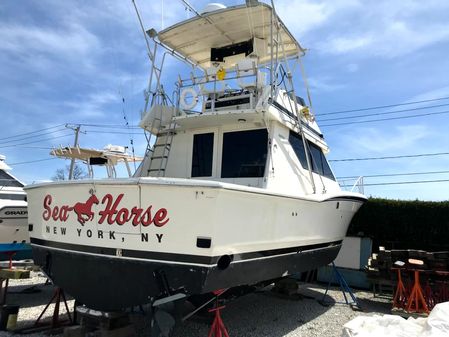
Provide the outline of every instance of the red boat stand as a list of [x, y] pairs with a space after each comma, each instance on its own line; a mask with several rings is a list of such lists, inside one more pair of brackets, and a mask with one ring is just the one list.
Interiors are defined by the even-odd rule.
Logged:
[[408, 293], [406, 289], [402, 280], [402, 277], [401, 272], [402, 268], [392, 268], [392, 270], [396, 270], [398, 279], [397, 282], [397, 286], [394, 297], [393, 302], [393, 308], [396, 308], [405, 309], [408, 299]]
[[13, 262], [12, 262], [14, 255], [16, 255], [17, 252], [13, 251], [14, 252], [6, 252], [7, 255], [9, 259], [9, 268], [10, 270], [13, 266]]
[[[2, 305], [6, 304], [6, 297], [8, 289], [9, 282], [9, 278], [0, 278], [0, 305]], [[16, 253], [15, 251], [9, 251], [3, 253], [8, 256], [8, 269], [12, 269], [13, 265], [13, 258]], [[3, 286], [4, 283], [4, 288]]]
[[216, 337], [221, 337], [224, 335], [225, 337], [229, 337], [229, 335], [221, 317], [220, 310], [225, 308], [225, 306], [219, 306], [219, 296], [224, 293], [227, 289], [220, 289], [213, 292], [216, 297], [216, 303], [215, 308], [209, 309], [209, 312], [215, 312], [215, 316], [210, 329], [208, 336], [209, 337], [215, 336]]
[[59, 320], [60, 308], [60, 303], [62, 298], [68, 317], [68, 319], [69, 323], [73, 323], [69, 308], [68, 307], [66, 299], [64, 292], [61, 288], [57, 287], [55, 290], [54, 294], [34, 324], [34, 326], [39, 326], [40, 321], [42, 317], [49, 307], [53, 302], [55, 303], [55, 307], [54, 307], [51, 325], [51, 328], [56, 328], [64, 324], [64, 322]]
[[212, 309], [209, 309], [209, 312], [215, 312], [215, 316], [210, 330], [208, 336], [209, 337], [215, 336], [216, 337], [221, 337], [224, 335], [225, 337], [229, 337], [229, 335], [223, 322], [220, 314], [220, 310], [226, 307], [224, 306], [220, 306]]
[[406, 311], [409, 312], [425, 313], [429, 314], [429, 310], [426, 301], [424, 297], [422, 288], [420, 282], [420, 270], [413, 270], [414, 274], [414, 282], [412, 290], [409, 297], [409, 301], [406, 307]]

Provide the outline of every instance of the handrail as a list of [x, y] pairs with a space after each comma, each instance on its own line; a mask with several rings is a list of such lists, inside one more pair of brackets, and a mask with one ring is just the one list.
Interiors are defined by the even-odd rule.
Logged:
[[[205, 74], [202, 75], [198, 76], [191, 76], [190, 78], [180, 79], [181, 84], [180, 87], [182, 88], [196, 85], [201, 84], [212, 83], [218, 80], [214, 78], [208, 81], [208, 77], [212, 77], [213, 76], [208, 76]], [[258, 76], [257, 75], [257, 71], [259, 71], [266, 68], [262, 66], [257, 66], [255, 67], [254, 68], [254, 73], [243, 75], [237, 75], [238, 71], [237, 69], [229, 68], [231, 69], [226, 69], [227, 74], [226, 77], [221, 81], [234, 80], [241, 78], [245, 78]], [[229, 74], [236, 74], [233, 76], [229, 76]]]
[[363, 176], [359, 176], [353, 185], [351, 189], [351, 192], [355, 192], [353, 191], [357, 188], [359, 193], [364, 194], [364, 183]]
[[352, 183], [353, 179], [347, 180], [349, 179], [343, 180], [339, 180], [339, 184], [342, 189], [352, 192], [357, 192], [361, 194], [364, 194], [364, 178], [363, 176], [359, 176], [355, 181], [356, 182]]

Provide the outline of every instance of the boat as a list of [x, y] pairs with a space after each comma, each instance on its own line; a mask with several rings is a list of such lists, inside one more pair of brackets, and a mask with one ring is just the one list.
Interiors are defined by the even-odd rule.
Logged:
[[0, 154], [0, 260], [21, 260], [31, 258], [31, 247], [29, 241], [27, 211], [27, 197], [25, 191], [23, 190], [24, 184], [10, 173], [11, 168], [6, 163], [6, 157]]
[[[81, 303], [94, 310], [114, 311], [141, 305], [183, 300], [222, 289], [257, 285], [329, 264], [337, 256], [351, 219], [367, 198], [361, 193], [341, 189], [326, 159], [329, 148], [314, 116], [314, 111], [306, 84], [302, 98], [293, 80], [297, 75], [307, 83], [302, 64], [305, 51], [276, 14], [275, 6], [248, 0], [246, 4], [229, 7], [212, 3], [201, 13], [194, 11], [194, 16], [158, 32], [154, 29], [143, 30], [151, 64], [150, 78], [140, 125], [148, 135], [148, 146], [142, 161], [132, 177], [53, 182], [27, 186], [31, 242], [35, 261], [56, 284]], [[177, 76], [171, 62], [168, 75], [162, 76], [165, 60], [170, 57], [184, 67]]]

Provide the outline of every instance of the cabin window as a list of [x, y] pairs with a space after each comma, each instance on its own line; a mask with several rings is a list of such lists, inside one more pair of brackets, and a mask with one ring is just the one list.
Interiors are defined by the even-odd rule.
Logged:
[[[309, 156], [311, 161], [312, 171], [320, 175], [335, 181], [335, 178], [332, 172], [324, 154], [321, 149], [321, 148], [307, 140], [309, 151]], [[289, 141], [293, 148], [301, 164], [304, 169], [308, 169], [306, 155], [304, 149], [302, 138], [301, 136], [291, 131], [290, 130]]]
[[193, 139], [193, 143], [192, 166], [191, 177], [207, 177], [212, 176], [213, 147], [214, 137], [214, 133], [205, 133], [203, 134], [195, 134]]
[[24, 194], [6, 194], [0, 193], [0, 199], [5, 200], [16, 200], [27, 201], [27, 196]]
[[24, 187], [24, 185], [15, 179], [10, 175], [4, 171], [2, 170], [0, 170], [0, 185], [6, 187]]
[[307, 160], [302, 139], [303, 138], [299, 135], [290, 131], [289, 137], [289, 141], [303, 168], [306, 169], [308, 168], [307, 164]]
[[264, 174], [267, 156], [267, 150], [268, 134], [266, 129], [234, 132], [228, 132], [223, 134], [223, 151], [221, 173], [222, 178], [264, 177]]

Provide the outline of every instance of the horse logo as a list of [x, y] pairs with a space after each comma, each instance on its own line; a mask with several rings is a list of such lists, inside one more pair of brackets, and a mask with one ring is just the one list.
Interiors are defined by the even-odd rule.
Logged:
[[77, 215], [77, 219], [80, 224], [83, 225], [86, 221], [93, 220], [94, 214], [94, 212], [92, 212], [92, 208], [93, 204], [99, 204], [99, 201], [97, 197], [96, 197], [94, 193], [85, 203], [78, 202], [72, 207], [68, 208], [68, 211], [74, 210], [74, 211]]

